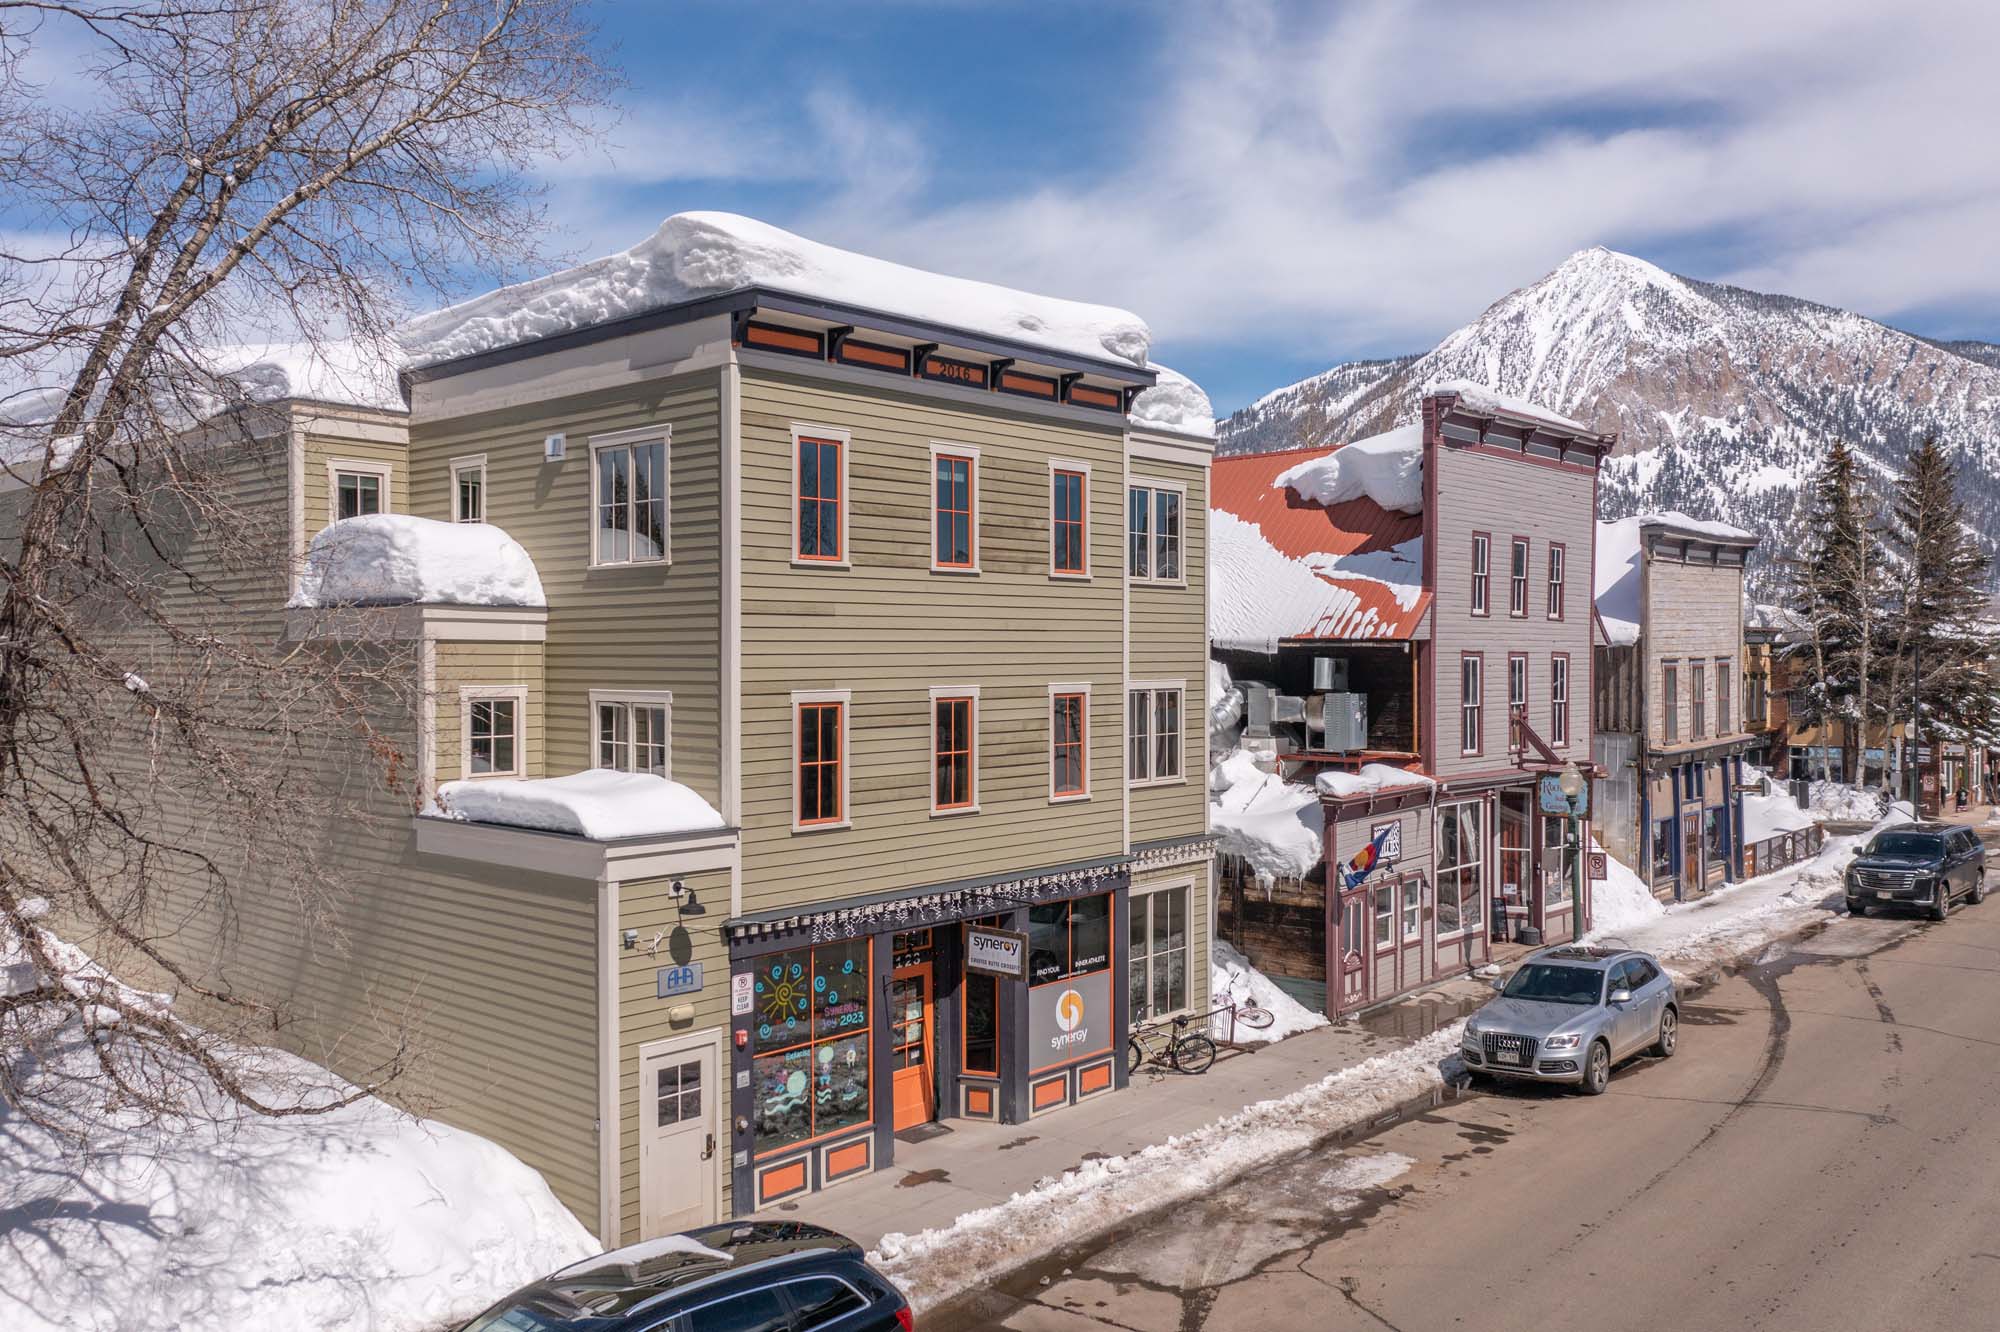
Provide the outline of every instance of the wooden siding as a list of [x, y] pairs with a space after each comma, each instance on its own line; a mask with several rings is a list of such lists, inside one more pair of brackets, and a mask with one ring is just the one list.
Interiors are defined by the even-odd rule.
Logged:
[[[1645, 557], [1642, 644], [1646, 675], [1647, 737], [1654, 745], [1664, 742], [1664, 696], [1662, 666], [1666, 661], [1679, 661], [1679, 742], [1692, 740], [1691, 665], [1702, 664], [1706, 697], [1704, 738], [1743, 733], [1744, 655], [1742, 636], [1743, 568], [1688, 563]], [[1730, 728], [1721, 733], [1716, 724], [1716, 661], [1728, 658], [1731, 671]]]
[[[1210, 902], [1214, 878], [1213, 859], [1205, 858], [1190, 864], [1134, 871], [1129, 895], [1135, 899], [1148, 892], [1184, 886], [1188, 891], [1188, 1009], [1195, 1013], [1206, 1012], [1212, 1004], [1210, 982]], [[1128, 965], [1130, 957], [1130, 923], [1128, 919], [1126, 941]]]
[[[750, 911], [1089, 859], [1120, 853], [1123, 785], [1122, 588], [1123, 443], [1115, 420], [1099, 430], [879, 389], [746, 368], [743, 377], [743, 907]], [[792, 566], [793, 423], [849, 431], [850, 570]], [[794, 833], [792, 690], [849, 689], [849, 829]], [[979, 575], [931, 573], [931, 443], [979, 448]], [[930, 687], [942, 685], [978, 686], [978, 813], [931, 816]], [[1089, 517], [1093, 580], [1049, 578], [1049, 460], [1090, 462]], [[1089, 682], [1089, 800], [1061, 804], [1049, 801], [1049, 684]]]
[[306, 541], [334, 520], [329, 483], [330, 462], [338, 459], [383, 464], [390, 468], [389, 496], [383, 512], [412, 513], [409, 495], [409, 445], [402, 439], [371, 438], [359, 433], [337, 434], [335, 422], [329, 417], [316, 417], [304, 434], [302, 485]]
[[[1444, 445], [1428, 452], [1435, 470], [1435, 597], [1432, 617], [1434, 766], [1441, 778], [1511, 769], [1507, 722], [1507, 657], [1512, 651], [1528, 655], [1528, 713], [1530, 724], [1547, 741], [1550, 737], [1550, 663], [1553, 653], [1569, 653], [1569, 745], [1557, 751], [1587, 763], [1591, 720], [1594, 477], [1591, 473]], [[1474, 757], [1460, 754], [1461, 653], [1484, 652], [1483, 751]], [[1491, 532], [1489, 616], [1472, 616], [1470, 583], [1472, 532]], [[1529, 539], [1527, 617], [1508, 616], [1510, 543], [1515, 536]], [[1566, 544], [1564, 619], [1554, 622], [1545, 615], [1549, 542]]]
[[[413, 426], [411, 512], [443, 520], [451, 517], [451, 459], [484, 453], [486, 460], [486, 517], [527, 548], [537, 567], [549, 604], [545, 664], [545, 773], [554, 776], [578, 771], [592, 764], [590, 689], [671, 690], [672, 775], [720, 808], [719, 743], [721, 632], [720, 567], [719, 373], [711, 371]], [[658, 425], [670, 427], [668, 500], [670, 563], [591, 569], [591, 436]], [[542, 458], [545, 435], [567, 434], [567, 457], [551, 464]]]
[[[1172, 463], [1152, 458], [1135, 458], [1130, 465], [1136, 483], [1150, 479], [1184, 485], [1182, 566], [1187, 586], [1135, 582], [1130, 585], [1130, 674], [1133, 681], [1186, 680], [1182, 724], [1182, 782], [1138, 787], [1131, 790], [1130, 838], [1134, 844], [1196, 834], [1205, 829], [1205, 749], [1208, 708], [1207, 689], [1208, 471], [1207, 467]], [[1129, 559], [1129, 545], [1120, 554]]]
[[525, 691], [525, 705], [521, 719], [522, 776], [532, 778], [545, 776], [545, 693], [542, 643], [500, 642], [439, 642], [436, 646], [436, 782], [452, 781], [464, 776], [463, 688], [489, 686], [521, 686]]
[[[723, 1034], [718, 1044], [718, 1085], [707, 1090], [704, 1111], [716, 1121], [723, 1219], [731, 1214], [732, 1171], [729, 1165], [732, 1135], [728, 1130], [732, 1057], [727, 1037], [731, 969], [725, 940], [717, 925], [730, 898], [730, 873], [725, 869], [621, 883], [619, 930], [637, 931], [638, 947], [618, 952], [619, 1022], [619, 1105], [621, 1243], [641, 1239], [640, 1119], [639, 1050], [651, 1042], [719, 1028]], [[685, 961], [702, 965], [704, 986], [698, 993], [666, 999], [657, 998], [656, 971]], [[676, 878], [684, 882], [704, 907], [703, 915], [685, 915], [669, 891]], [[680, 1004], [693, 1007], [693, 1019], [677, 1025], [669, 1020], [667, 1011]], [[656, 954], [650, 950], [656, 936], [661, 936]]]

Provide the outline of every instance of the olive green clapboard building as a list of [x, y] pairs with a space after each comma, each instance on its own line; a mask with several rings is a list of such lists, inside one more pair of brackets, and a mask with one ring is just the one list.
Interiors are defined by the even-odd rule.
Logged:
[[[1139, 423], [1155, 373], [1140, 355], [1084, 354], [1058, 340], [970, 331], [948, 306], [889, 311], [750, 284], [533, 337], [513, 337], [403, 373], [404, 411], [277, 403], [256, 462], [300, 553], [330, 519], [379, 512], [498, 526], [533, 557], [545, 606], [421, 605], [366, 611], [367, 632], [414, 644], [423, 702], [408, 726], [427, 793], [450, 781], [539, 781], [604, 766], [656, 773], [702, 798], [720, 823], [599, 839], [385, 806], [377, 827], [335, 850], [352, 879], [349, 958], [325, 963], [286, 947], [281, 912], [233, 920], [209, 941], [335, 1026], [402, 994], [422, 1013], [424, 1108], [515, 1151], [608, 1243], [762, 1209], [892, 1164], [899, 1135], [939, 1120], [1028, 1121], [1122, 1089], [1131, 1023], [1208, 1007], [1212, 856], [1205, 818], [1207, 489], [1212, 439]], [[359, 631], [338, 616], [281, 610], [283, 574], [271, 588], [272, 632], [304, 640]]]

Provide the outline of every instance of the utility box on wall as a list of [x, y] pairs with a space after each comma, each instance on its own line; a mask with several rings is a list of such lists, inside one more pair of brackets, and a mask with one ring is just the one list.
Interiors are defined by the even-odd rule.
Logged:
[[1314, 728], [1320, 732], [1321, 739], [1320, 748], [1327, 752], [1352, 752], [1367, 749], [1368, 738], [1367, 695], [1358, 693], [1339, 692], [1313, 695], [1308, 709], [1320, 713]]

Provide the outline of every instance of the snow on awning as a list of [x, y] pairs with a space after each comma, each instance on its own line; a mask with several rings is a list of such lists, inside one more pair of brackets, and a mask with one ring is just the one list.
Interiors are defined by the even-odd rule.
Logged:
[[529, 554], [500, 527], [482, 523], [449, 523], [408, 515], [378, 514], [340, 520], [323, 529], [312, 539], [297, 591], [288, 605], [294, 609], [425, 604], [480, 606], [539, 607], [547, 603], [536, 568]]
[[410, 321], [398, 336], [414, 365], [433, 364], [604, 323], [726, 292], [756, 288], [842, 304], [1096, 359], [1113, 359], [1145, 368], [1151, 333], [1140, 317], [1121, 309], [1032, 294], [969, 279], [938, 274], [825, 245], [753, 219], [723, 212], [687, 212], [668, 217], [654, 234], [630, 249], [494, 292]]
[[1386, 791], [1437, 786], [1435, 779], [1418, 772], [1378, 763], [1370, 763], [1362, 766], [1357, 772], [1333, 771], [1321, 772], [1316, 779], [1316, 788], [1322, 794], [1341, 799], [1379, 794]]
[[690, 787], [653, 774], [594, 769], [560, 777], [539, 779], [494, 778], [446, 782], [439, 787], [432, 814], [452, 819], [567, 834], [598, 840], [670, 835], [724, 828], [722, 816]]

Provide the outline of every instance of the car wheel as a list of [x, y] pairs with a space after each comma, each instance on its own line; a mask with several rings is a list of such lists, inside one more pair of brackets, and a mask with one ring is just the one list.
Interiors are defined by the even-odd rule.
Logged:
[[1847, 910], [1851, 917], [1865, 918], [1868, 910], [1866, 904], [1850, 899], [1847, 903]]
[[1929, 910], [1930, 920], [1942, 922], [1947, 918], [1950, 902], [1950, 887], [1949, 880], [1940, 880], [1934, 891], [1934, 901]]
[[1678, 1032], [1678, 1019], [1677, 1010], [1671, 1005], [1663, 1009], [1658, 1036], [1651, 1053], [1660, 1059], [1670, 1058], [1676, 1051]]
[[1586, 1058], [1581, 1090], [1584, 1094], [1594, 1096], [1603, 1094], [1607, 1090], [1610, 1076], [1610, 1053], [1608, 1045], [1602, 1039], [1593, 1043]]
[[1970, 904], [1977, 905], [1983, 902], [1986, 897], [1986, 885], [1984, 869], [1981, 869], [1976, 876], [1968, 898]]

